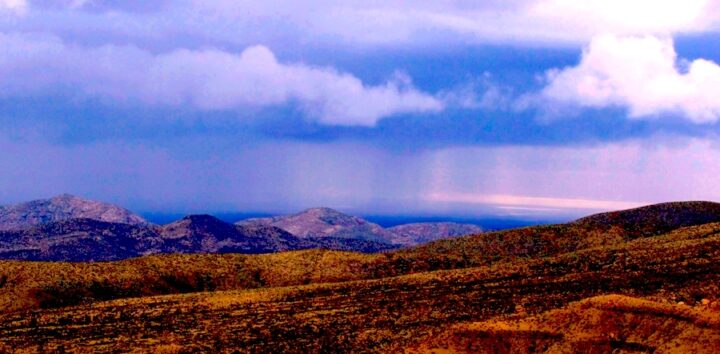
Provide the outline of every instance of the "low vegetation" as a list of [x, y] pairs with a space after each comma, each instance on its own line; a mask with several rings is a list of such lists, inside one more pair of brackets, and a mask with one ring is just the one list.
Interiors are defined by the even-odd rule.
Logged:
[[[118, 262], [80, 263], [0, 262], [0, 351], [8, 349], [36, 352], [114, 352], [131, 350], [148, 352], [381, 352], [450, 350], [458, 352], [477, 345], [493, 345], [500, 353], [522, 347], [543, 351], [554, 348], [573, 351], [595, 348], [650, 351], [677, 344], [684, 349], [700, 349], [685, 339], [700, 334], [709, 336], [704, 345], [716, 346], [716, 316], [708, 311], [720, 292], [720, 223], [685, 226], [683, 222], [669, 224], [655, 220], [657, 228], [620, 223], [595, 225], [587, 220], [569, 224], [520, 229], [437, 242], [412, 249], [382, 254], [363, 254], [317, 250], [261, 255], [178, 255], [152, 256]], [[616, 337], [597, 337], [617, 321]], [[569, 305], [576, 301], [611, 294], [633, 297], [605, 297]], [[582, 316], [590, 316], [581, 328], [575, 325]], [[636, 334], [631, 328], [638, 323], [646, 327]], [[678, 332], [663, 327], [677, 321]], [[503, 333], [517, 333], [510, 342]]]
[[[35, 351], [62, 349], [80, 351], [88, 348], [100, 352], [121, 350], [130, 346], [147, 351], [176, 346], [192, 351], [223, 351], [241, 347], [248, 352], [393, 351], [418, 345], [423, 339], [441, 333], [448, 325], [542, 312], [565, 306], [570, 302], [605, 294], [621, 294], [667, 301], [681, 301], [693, 305], [720, 292], [720, 225], [715, 224], [680, 230], [664, 236], [637, 240], [611, 247], [599, 247], [549, 257], [524, 259], [471, 268], [418, 273], [396, 277], [238, 291], [223, 291], [127, 299], [42, 310], [11, 312], [0, 317], [0, 344]], [[310, 266], [308, 272], [288, 268], [284, 273], [277, 269], [293, 258], [296, 265], [323, 264], [338, 266], [339, 254], [315, 251], [309, 254], [297, 252], [264, 258], [262, 264], [255, 263], [256, 269], [268, 269], [254, 278], [240, 277], [238, 282], [262, 287], [261, 281], [281, 283], [290, 281], [309, 282], [362, 276], [368, 264], [389, 259], [384, 255], [373, 256], [346, 254], [357, 267], [331, 270], [323, 266]], [[119, 263], [125, 266], [142, 264], [144, 272], [166, 262], [186, 271], [197, 256], [174, 256], [167, 259], [154, 257]], [[255, 256], [208, 256], [206, 264], [198, 264], [198, 269], [206, 269], [211, 263], [220, 275], [222, 267], [246, 267]], [[121, 266], [114, 262], [95, 266]]]
[[612, 295], [595, 297], [572, 304], [564, 308], [529, 317], [516, 316], [512, 318], [475, 323], [455, 325], [436, 336], [413, 348], [407, 349], [408, 353], [542, 353], [549, 352], [560, 353], [659, 352], [691, 353], [708, 352], [720, 347], [720, 309], [717, 302], [707, 299], [693, 308], [685, 304], [663, 303], [623, 296]]

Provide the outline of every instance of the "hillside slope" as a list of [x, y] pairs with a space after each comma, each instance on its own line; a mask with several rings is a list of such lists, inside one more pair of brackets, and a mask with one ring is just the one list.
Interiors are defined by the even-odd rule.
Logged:
[[[54, 272], [52, 268], [38, 264], [34, 269], [18, 270], [29, 265], [23, 262], [4, 263], [0, 269], [5, 269], [2, 301], [12, 304], [28, 297], [25, 309], [41, 306], [49, 309], [34, 312], [14, 311], [0, 315], [0, 346], [32, 350], [41, 342], [44, 350], [90, 350], [105, 352], [128, 350], [156, 351], [171, 348], [184, 348], [191, 351], [223, 351], [241, 348], [246, 352], [395, 352], [443, 332], [446, 326], [462, 322], [476, 322], [521, 313], [536, 313], [563, 307], [574, 301], [605, 294], [620, 294], [693, 304], [720, 292], [720, 224], [709, 224], [674, 231], [670, 234], [634, 240], [620, 245], [594, 248], [550, 257], [498, 262], [490, 266], [420, 273], [396, 277], [340, 282], [372, 270], [368, 265], [384, 259], [384, 255], [335, 256], [331, 253], [290, 253], [292, 260], [285, 254], [256, 256], [208, 255], [207, 262], [194, 272], [177, 272], [195, 261], [186, 262], [176, 256], [152, 257], [153, 263], [139, 268], [144, 259], [116, 263], [66, 264], [42, 286], [30, 286], [20, 293], [12, 291], [35, 272]], [[92, 303], [93, 299], [102, 300], [147, 294], [132, 294], [137, 289], [158, 290], [155, 284], [164, 284], [176, 290], [212, 292], [129, 299]], [[235, 281], [237, 286], [271, 286], [275, 284], [316, 284], [235, 291], [217, 291], [230, 281]], [[307, 262], [306, 266], [325, 262], [310, 275], [287, 265]], [[94, 280], [68, 281], [89, 269], [95, 272]], [[145, 278], [164, 269], [167, 274]], [[305, 260], [311, 254], [322, 255], [312, 260]]]
[[501, 260], [507, 261], [529, 257], [542, 257], [596, 247], [619, 245], [638, 238], [655, 236], [685, 227], [701, 225], [714, 222], [720, 222], [720, 204], [709, 202], [677, 202], [653, 205], [634, 209], [598, 214], [572, 222], [564, 224], [537, 226], [480, 234], [471, 236], [437, 241], [393, 253], [394, 256], [421, 270], [443, 269], [485, 265]]
[[682, 304], [670, 304], [622, 296], [611, 295], [596, 297], [574, 303], [562, 309], [555, 310], [533, 317], [507, 320], [494, 320], [478, 323], [457, 325], [407, 352], [414, 353], [534, 353], [607, 353], [611, 352], [680, 353], [711, 353], [720, 348], [720, 309], [717, 302], [704, 304], [693, 307]]
[[[64, 263], [0, 262], [0, 349], [36, 351], [176, 351], [310, 352], [396, 352], [428, 345], [454, 344], [453, 328], [475, 322], [514, 321], [525, 316], [563, 308], [573, 301], [611, 294], [645, 298], [661, 303], [684, 303], [699, 307], [704, 299], [716, 299], [720, 291], [720, 223], [694, 225], [655, 235], [654, 228], [643, 226], [646, 237], [635, 233], [639, 224], [631, 228], [622, 224], [592, 225], [577, 222], [565, 225], [524, 229], [494, 234], [493, 238], [510, 241], [510, 245], [486, 244], [489, 255], [484, 253], [477, 236], [438, 242], [444, 246], [454, 242], [460, 249], [447, 255], [436, 245], [389, 253], [368, 255], [316, 250], [263, 255], [185, 255], [155, 256], [110, 263]], [[547, 335], [535, 331], [508, 344], [502, 339], [489, 339], [500, 346], [534, 343], [572, 349], [621, 345], [620, 350], [659, 350], [667, 344], [690, 345], [683, 334], [661, 326], [687, 328], [689, 334], [708, 334], [710, 349], [714, 349], [714, 323], [705, 323], [702, 317], [641, 304], [612, 320], [617, 308], [591, 308], [599, 316], [596, 321], [581, 322], [583, 314], [570, 305], [568, 312], [522, 323], [540, 325], [547, 320], [556, 331]], [[597, 338], [595, 327], [617, 329], [615, 339]], [[545, 248], [526, 247], [538, 239], [548, 241]], [[584, 241], [582, 231], [592, 231]], [[588, 341], [578, 335], [589, 332]]]
[[[526, 264], [530, 260], [557, 256], [564, 253], [577, 255], [590, 250], [598, 257], [618, 248], [658, 246], [668, 242], [710, 238], [720, 232], [719, 224], [708, 224], [679, 229], [665, 235], [626, 241], [620, 229], [612, 225], [602, 227], [614, 229], [606, 242], [598, 242], [606, 233], [598, 232], [583, 234], [583, 230], [598, 230], [577, 227], [572, 223], [566, 225], [544, 226], [493, 233], [441, 241], [410, 249], [373, 255], [354, 255], [342, 252], [318, 251], [293, 252], [250, 257], [238, 256], [240, 260], [228, 263], [227, 259], [236, 259], [234, 255], [222, 256], [173, 256], [152, 258], [154, 267], [170, 277], [178, 268], [194, 279], [210, 279], [205, 286], [185, 286], [186, 291], [201, 291], [209, 289], [238, 289], [283, 285], [298, 285], [318, 282], [375, 279], [438, 270], [449, 270], [501, 264]], [[24, 274], [13, 286], [31, 292], [39, 287], [57, 288], [64, 283], [73, 283], [76, 288], [97, 287], [96, 282], [105, 282], [111, 290], [100, 298], [113, 298], [131, 296], [175, 293], [182, 291], [170, 286], [156, 290], [138, 291], [147, 288], [146, 283], [158, 283], [159, 275], [148, 279], [142, 275], [148, 272], [143, 258], [117, 263], [93, 264], [74, 264], [58, 263], [46, 268], [40, 263], [0, 262], [0, 277], [7, 270], [7, 279], [15, 279], [15, 274]], [[300, 275], [317, 259], [324, 259], [323, 266], [347, 271], [328, 278]], [[149, 248], [161, 250], [166, 240], [158, 234], [144, 234], [141, 238]], [[178, 244], [189, 225], [185, 222], [164, 231], [180, 234], [180, 239], [170, 239], [170, 244]], [[234, 227], [210, 218], [211, 223], [221, 226], [193, 226], [190, 228], [209, 229]], [[319, 246], [311, 239], [300, 239], [302, 247], [313, 248]], [[220, 273], [209, 276], [202, 266], [211, 267]], [[114, 280], [113, 275], [118, 273], [121, 268], [128, 276]], [[43, 255], [37, 246], [32, 254]], [[602, 263], [596, 265], [586, 264], [581, 267], [600, 267]], [[60, 233], [61, 244], [68, 240]], [[333, 241], [329, 238], [321, 238], [315, 241]], [[239, 282], [238, 279], [250, 279], [252, 282]], [[661, 262], [665, 256], [661, 253], [657, 255]], [[33, 279], [47, 279], [36, 284]], [[0, 249], [2, 242], [4, 233], [0, 233]], [[85, 299], [93, 299], [95, 295], [86, 295]], [[218, 246], [216, 240], [207, 244]], [[180, 258], [187, 261], [176, 264]], [[0, 294], [10, 288], [0, 289]], [[349, 242], [343, 238], [337, 242]], [[70, 253], [76, 247], [68, 247]], [[96, 236], [84, 238], [94, 240]]]
[[688, 226], [698, 225], [720, 221], [720, 203], [701, 201], [689, 201], [687, 202], [677, 202], [663, 203], [625, 210], [597, 214], [582, 218], [574, 222], [574, 224], [606, 229], [615, 228], [621, 229], [626, 234], [625, 239], [651, 236]]

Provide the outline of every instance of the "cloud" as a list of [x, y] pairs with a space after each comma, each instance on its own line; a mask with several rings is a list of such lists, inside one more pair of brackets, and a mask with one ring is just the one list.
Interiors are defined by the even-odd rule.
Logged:
[[711, 11], [718, 7], [712, 0], [594, 0], [584, 1], [562, 0], [543, 0], [534, 2], [528, 9], [525, 16], [555, 30], [565, 30], [573, 32], [577, 35], [592, 36], [603, 33], [612, 33], [620, 35], [655, 34], [664, 34], [706, 31], [712, 29], [720, 18]]
[[678, 60], [672, 40], [668, 38], [661, 39], [653, 36], [635, 37], [621, 37], [610, 35], [596, 37], [584, 51], [580, 62], [577, 66], [558, 70], [551, 70], [547, 75], [548, 83], [541, 94], [545, 104], [575, 105], [594, 108], [615, 107], [623, 107], [628, 109], [631, 118], [645, 118], [668, 114], [679, 114], [696, 123], [705, 123], [716, 122], [720, 117], [720, 102], [717, 98], [720, 93], [720, 65], [702, 58], [692, 61]]
[[152, 105], [188, 106], [201, 110], [240, 110], [247, 107], [266, 107], [297, 103], [310, 118], [324, 124], [372, 126], [380, 119], [398, 114], [437, 112], [443, 110], [443, 103], [439, 99], [415, 89], [406, 77], [398, 76], [381, 85], [369, 86], [350, 74], [337, 71], [332, 68], [280, 63], [272, 52], [265, 46], [250, 46], [238, 54], [214, 49], [193, 50], [179, 49], [164, 53], [155, 54], [131, 45], [108, 45], [89, 48], [66, 43], [56, 37], [15, 34], [0, 34], [0, 97], [15, 97], [68, 93], [84, 98], [98, 98], [112, 103], [135, 102]]
[[28, 9], [38, 16], [30, 16], [20, 27], [38, 31], [54, 33], [74, 38], [83, 37], [90, 41], [99, 39], [148, 40], [160, 46], [169, 41], [203, 41], [215, 43], [242, 45], [265, 43], [281, 45], [294, 44], [334, 45], [339, 43], [365, 46], [426, 45], [445, 45], [449, 43], [541, 43], [545, 45], [575, 45], [585, 43], [597, 34], [610, 33], [621, 35], [700, 33], [720, 30], [720, 6], [715, 0], [554, 0], [458, 1], [440, 0], [417, 2], [402, 0], [388, 0], [384, 2], [311, 0], [301, 2], [285, 0], [249, 1], [203, 1], [193, 0], [132, 2], [109, 0], [30, 0]]
[[320, 0], [302, 2], [302, 9], [288, 1], [276, 1], [251, 4], [236, 1], [198, 2], [192, 3], [201, 13], [224, 14], [220, 15], [247, 20], [247, 16], [259, 18], [280, 12], [284, 19], [309, 35], [367, 44], [407, 43], [433, 41], [441, 43], [449, 37], [471, 42], [568, 42], [581, 43], [600, 33], [615, 33], [625, 35], [656, 33], [689, 33], [716, 30], [720, 17], [717, 13], [718, 5], [712, 0], [594, 0], [576, 1], [572, 0], [486, 1], [424, 1], [420, 3], [401, 0], [392, 0], [369, 4], [365, 1], [348, 0], [343, 2]]

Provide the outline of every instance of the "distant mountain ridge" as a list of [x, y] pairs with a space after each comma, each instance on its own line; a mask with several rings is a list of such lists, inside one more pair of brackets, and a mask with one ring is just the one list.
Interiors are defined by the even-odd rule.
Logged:
[[309, 237], [320, 238], [330, 237], [344, 239], [360, 239], [368, 241], [381, 242], [405, 247], [445, 238], [481, 233], [483, 229], [476, 225], [447, 222], [431, 223], [417, 223], [401, 225], [386, 229], [379, 225], [355, 216], [348, 215], [329, 208], [311, 208], [296, 214], [264, 218], [256, 218], [244, 220], [236, 223], [236, 225], [266, 225], [280, 228], [300, 238], [305, 238]]
[[0, 259], [43, 261], [70, 261], [74, 262], [119, 260], [154, 254], [236, 253], [254, 254], [318, 248], [372, 253], [398, 248], [388, 244], [355, 239], [313, 238], [300, 239], [278, 228], [265, 226], [238, 226], [227, 223], [208, 215], [192, 215], [165, 226], [111, 223], [90, 219], [73, 219], [47, 223], [22, 230], [0, 231]]
[[393, 234], [387, 231], [380, 226], [376, 224], [357, 217], [344, 214], [329, 208], [311, 208], [296, 214], [266, 218], [251, 219], [238, 222], [236, 225], [268, 225], [278, 227], [300, 238], [319, 237], [352, 238], [388, 243], [393, 238]]
[[100, 221], [133, 225], [142, 225], [149, 224], [144, 218], [125, 209], [111, 204], [88, 200], [67, 194], [63, 194], [52, 198], [32, 201], [15, 205], [0, 207], [0, 230], [19, 230], [47, 223], [82, 218], [92, 219]]
[[463, 224], [451, 222], [425, 222], [421, 223], [413, 223], [396, 226], [386, 229], [395, 235], [395, 242], [403, 245], [412, 246], [434, 241], [445, 238], [457, 237], [483, 233], [484, 231], [482, 227], [472, 224]]

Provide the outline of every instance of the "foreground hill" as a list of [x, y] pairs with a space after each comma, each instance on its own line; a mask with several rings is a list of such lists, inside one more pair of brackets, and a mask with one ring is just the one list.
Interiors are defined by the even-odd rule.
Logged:
[[712, 352], [720, 347], [720, 309], [717, 302], [712, 303], [708, 300], [703, 304], [693, 307], [682, 304], [673, 304], [612, 295], [592, 298], [536, 316], [506, 320], [495, 320], [477, 323], [457, 325], [408, 352], [417, 353], [547, 353], [594, 353], [627, 352], [660, 353], [664, 352], [687, 353]]
[[50, 222], [55, 222], [81, 218], [92, 219], [100, 221], [133, 225], [144, 225], [148, 223], [145, 219], [123, 208], [110, 204], [84, 199], [67, 194], [63, 194], [46, 200], [37, 200], [25, 203], [9, 206], [0, 207], [0, 230], [20, 230]]
[[609, 230], [613, 228], [620, 230], [625, 234], [624, 239], [651, 236], [684, 227], [720, 221], [720, 204], [712, 202], [691, 201], [689, 202], [674, 202], [658, 204], [626, 210], [598, 214], [579, 219], [573, 224]]
[[653, 205], [629, 210], [598, 214], [572, 222], [564, 224], [537, 226], [487, 233], [465, 237], [432, 242], [413, 248], [396, 252], [394, 256], [404, 259], [407, 264], [425, 270], [487, 265], [497, 261], [547, 256], [595, 247], [619, 245], [638, 238], [655, 236], [684, 227], [694, 226], [720, 221], [720, 204], [711, 202], [676, 202]]

